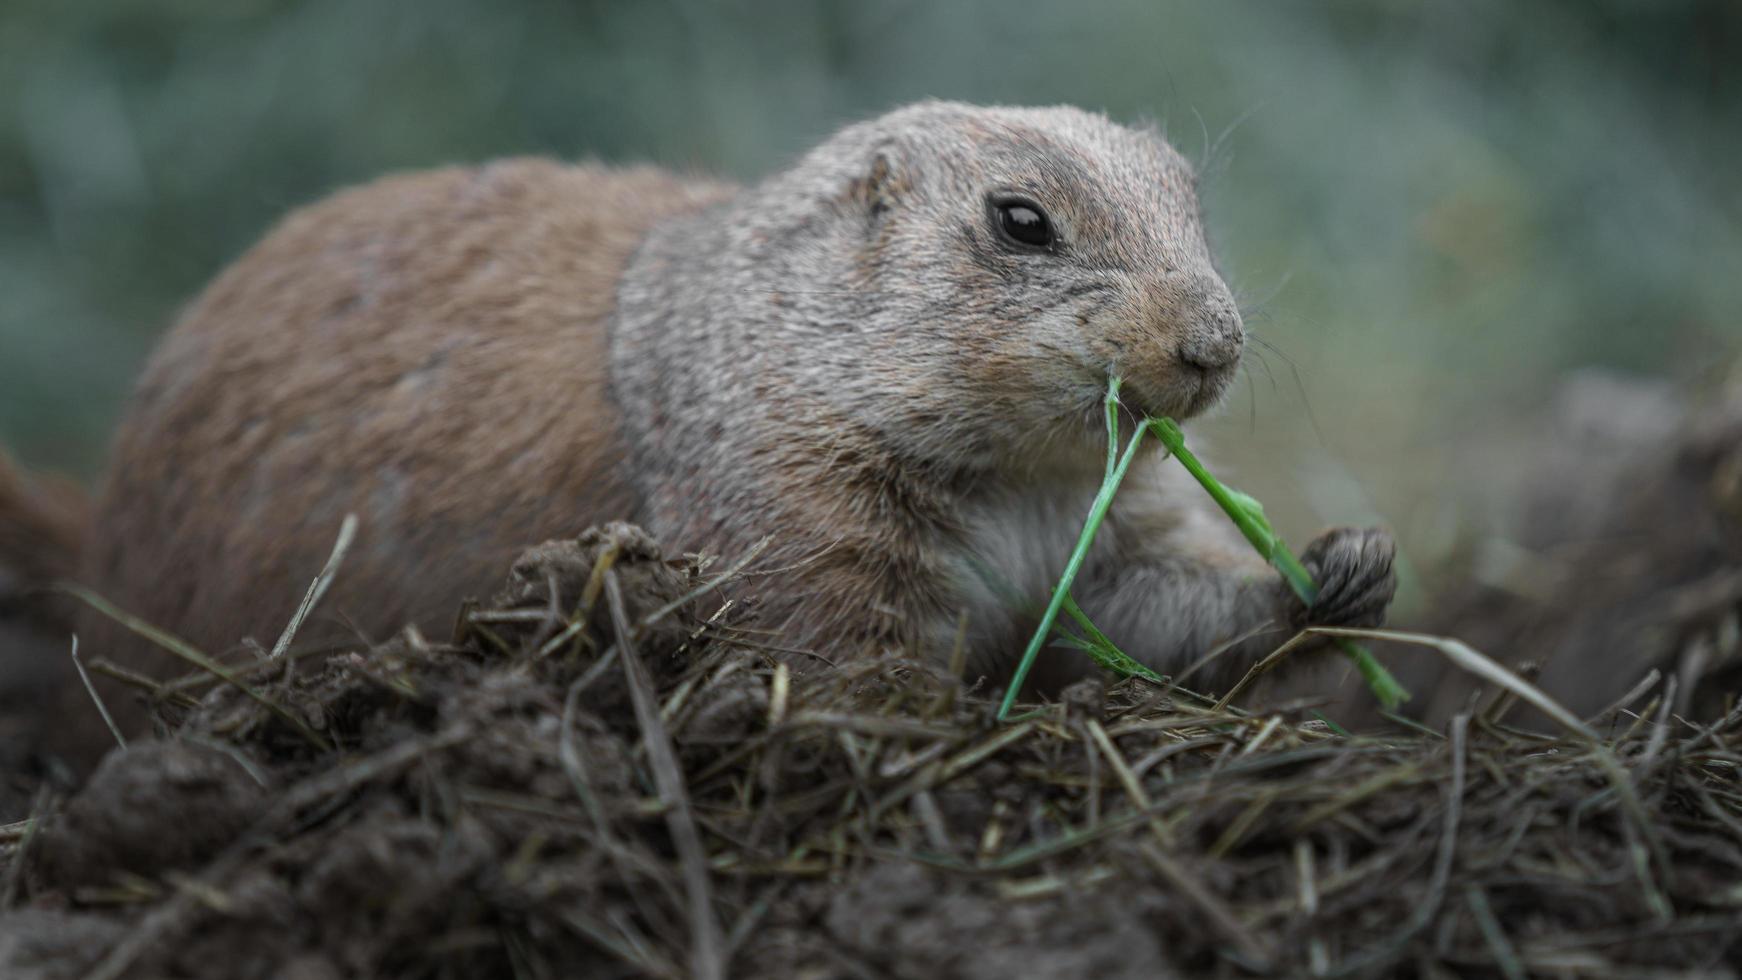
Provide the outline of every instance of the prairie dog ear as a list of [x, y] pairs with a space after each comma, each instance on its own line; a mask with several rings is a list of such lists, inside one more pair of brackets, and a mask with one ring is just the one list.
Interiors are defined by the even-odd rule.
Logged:
[[895, 208], [911, 189], [898, 149], [890, 143], [876, 148], [862, 174], [853, 180], [849, 191], [851, 200], [869, 220], [876, 221]]

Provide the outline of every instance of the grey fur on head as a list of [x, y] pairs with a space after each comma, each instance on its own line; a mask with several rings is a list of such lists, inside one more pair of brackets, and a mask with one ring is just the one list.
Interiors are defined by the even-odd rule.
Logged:
[[[1188, 418], [1210, 406], [1227, 387], [1243, 341], [1239, 316], [1205, 245], [1191, 168], [1160, 136], [1073, 108], [987, 108], [928, 101], [846, 128], [797, 163], [726, 205], [657, 230], [623, 285], [616, 374], [621, 398], [657, 400], [667, 411], [739, 410], [756, 385], [780, 376], [779, 391], [874, 431], [908, 461], [948, 469], [1000, 469], [1059, 449], [1074, 466], [1086, 420], [1091, 436], [1100, 429], [1098, 405], [1110, 372], [1125, 377], [1128, 401], [1157, 412]], [[1017, 192], [1039, 203], [1058, 231], [1059, 247], [1046, 254], [1005, 248], [987, 212], [989, 195]], [[656, 332], [699, 356], [663, 366], [640, 338]]]

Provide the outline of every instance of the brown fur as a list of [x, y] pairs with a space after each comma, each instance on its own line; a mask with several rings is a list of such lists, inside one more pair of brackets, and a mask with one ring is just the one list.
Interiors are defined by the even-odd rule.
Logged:
[[[144, 372], [97, 496], [96, 527], [84, 578], [119, 605], [204, 647], [220, 651], [251, 635], [270, 645], [327, 555], [345, 513], [357, 512], [361, 531], [324, 606], [327, 615], [376, 638], [408, 622], [443, 629], [462, 595], [488, 592], [522, 545], [579, 531], [604, 515], [620, 516], [632, 507], [605, 383], [605, 327], [623, 265], [653, 221], [722, 197], [728, 189], [647, 169], [617, 171], [531, 159], [383, 179], [295, 213], [208, 287], [164, 341]], [[94, 617], [90, 628], [124, 643]]]
[[[0, 453], [0, 774], [24, 771], [48, 734], [65, 718], [62, 696], [77, 687], [68, 653], [73, 616], [69, 605], [46, 591], [48, 584], [77, 574], [91, 509], [84, 491], [68, 479], [47, 475], [26, 475]], [[90, 758], [107, 744], [82, 737], [95, 732], [82, 727], [60, 743], [75, 756]], [[75, 717], [96, 720], [88, 705], [77, 705]], [[78, 728], [60, 723], [60, 729]]]
[[0, 453], [0, 515], [6, 515], [0, 522], [0, 607], [18, 601], [22, 592], [53, 580], [70, 577], [79, 570], [84, 537], [90, 522], [90, 503], [83, 489], [66, 478], [44, 474], [27, 475]]

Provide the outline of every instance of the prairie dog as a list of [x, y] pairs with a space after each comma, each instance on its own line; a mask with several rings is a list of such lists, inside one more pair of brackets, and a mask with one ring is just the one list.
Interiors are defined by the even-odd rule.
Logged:
[[[1159, 135], [1072, 108], [987, 108], [931, 101], [845, 128], [784, 171], [748, 189], [660, 172], [520, 160], [386, 178], [297, 211], [212, 283], [155, 351], [119, 432], [84, 549], [83, 578], [124, 608], [213, 651], [251, 635], [268, 643], [286, 621], [347, 512], [359, 514], [361, 533], [322, 609], [377, 639], [410, 622], [443, 633], [461, 596], [488, 592], [522, 546], [615, 518], [640, 522], [671, 548], [734, 556], [773, 534], [759, 586], [762, 627], [834, 659], [894, 647], [945, 657], [965, 612], [974, 672], [1002, 685], [1035, 609], [1063, 565], [1099, 480], [1105, 446], [1101, 402], [1109, 372], [1122, 376], [1128, 410], [1190, 418], [1214, 404], [1230, 384], [1243, 346], [1242, 320], [1205, 243], [1191, 168]], [[1181, 473], [1152, 454], [1136, 464], [1073, 591], [1083, 608], [1124, 649], [1160, 671], [1174, 671], [1224, 643], [1235, 665], [1304, 622], [1376, 624], [1393, 594], [1391, 537], [1380, 529], [1333, 529], [1305, 551], [1323, 594], [1307, 611]]]

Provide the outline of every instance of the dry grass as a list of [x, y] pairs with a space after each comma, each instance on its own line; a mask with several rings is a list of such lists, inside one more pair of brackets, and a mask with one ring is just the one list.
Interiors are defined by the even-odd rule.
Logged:
[[0, 881], [23, 905], [0, 924], [7, 977], [266, 976], [299, 962], [314, 975], [560, 977], [591, 971], [635, 975], [1045, 976], [1719, 975], [1742, 954], [1741, 708], [1708, 725], [1673, 716], [1661, 684], [1637, 687], [1626, 701], [1555, 734], [1509, 727], [1506, 701], [1458, 716], [1445, 732], [1340, 733], [1305, 702], [1242, 709], [1133, 678], [1105, 691], [1092, 682], [998, 725], [994, 706], [937, 668], [899, 659], [862, 659], [840, 670], [802, 672], [760, 650], [766, 637], [730, 625], [730, 583], [679, 575], [636, 535], [619, 531], [558, 550], [491, 609], [470, 613], [452, 644], [409, 635], [378, 649], [238, 665], [151, 686], [180, 737], [115, 754], [85, 792], [38, 821], [0, 828]]

